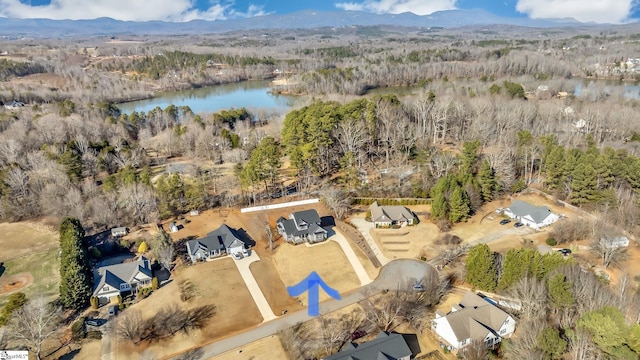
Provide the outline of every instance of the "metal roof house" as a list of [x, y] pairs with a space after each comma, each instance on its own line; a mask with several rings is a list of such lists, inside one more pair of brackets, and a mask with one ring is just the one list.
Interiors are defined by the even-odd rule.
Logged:
[[408, 360], [412, 357], [412, 352], [404, 338], [401, 334], [395, 333], [389, 333], [381, 331], [374, 340], [359, 344], [351, 343], [347, 343], [344, 347], [342, 351], [324, 358], [324, 360]]
[[550, 209], [546, 206], [535, 206], [520, 200], [515, 200], [508, 208], [504, 209], [504, 214], [524, 224], [537, 230], [541, 228], [552, 224], [559, 220], [560, 217], [556, 214], [552, 213]]
[[323, 241], [327, 239], [327, 232], [321, 225], [321, 220], [316, 210], [312, 209], [291, 213], [288, 220], [281, 216], [276, 222], [277, 231], [284, 237], [286, 241], [296, 244], [299, 244], [304, 242], [315, 243]]
[[502, 338], [510, 336], [515, 330], [516, 320], [510, 315], [486, 300], [471, 292], [467, 292], [462, 299], [459, 304], [452, 306], [452, 311], [445, 315], [436, 311], [436, 318], [432, 320], [432, 325], [431, 329], [445, 342], [454, 350], [461, 349], [469, 345], [474, 341], [483, 341], [487, 347], [492, 347], [496, 344], [502, 341]]

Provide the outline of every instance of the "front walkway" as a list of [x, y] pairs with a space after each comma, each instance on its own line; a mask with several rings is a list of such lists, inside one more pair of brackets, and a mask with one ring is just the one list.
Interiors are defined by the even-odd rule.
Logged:
[[370, 230], [374, 228], [373, 222], [368, 222], [362, 218], [352, 218], [351, 223], [356, 226], [367, 242], [380, 263], [383, 266], [390, 262], [390, 261], [382, 252], [375, 241], [370, 234]]
[[238, 260], [234, 260], [235, 263], [251, 295], [263, 318], [263, 323], [274, 319], [277, 319], [250, 270], [250, 264], [261, 260], [255, 251], [251, 251], [251, 255]]

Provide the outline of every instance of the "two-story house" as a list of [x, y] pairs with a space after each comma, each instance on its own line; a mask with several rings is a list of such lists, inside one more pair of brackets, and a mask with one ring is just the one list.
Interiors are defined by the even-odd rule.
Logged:
[[502, 338], [510, 336], [515, 330], [516, 321], [513, 317], [488, 301], [477, 295], [472, 292], [467, 292], [458, 305], [453, 305], [451, 312], [445, 315], [436, 311], [436, 317], [432, 322], [432, 330], [445, 342], [449, 345], [451, 350], [459, 350], [469, 345], [473, 342], [483, 342], [489, 349], [503, 340]]
[[380, 331], [374, 340], [369, 341], [357, 344], [351, 342], [346, 344], [340, 352], [324, 358], [324, 360], [350, 360], [367, 359], [375, 360], [379, 359], [388, 360], [409, 360], [413, 354], [406, 341], [401, 334]]
[[93, 296], [97, 297], [100, 304], [105, 304], [110, 302], [113, 298], [128, 292], [135, 292], [138, 288], [151, 285], [152, 277], [152, 270], [148, 259], [141, 255], [140, 260], [124, 263], [100, 267], [94, 272], [94, 289]]
[[287, 242], [298, 244], [305, 242], [314, 243], [323, 241], [327, 239], [327, 232], [321, 225], [320, 217], [315, 209], [311, 209], [292, 213], [288, 220], [281, 216], [276, 223], [278, 233], [282, 235]]

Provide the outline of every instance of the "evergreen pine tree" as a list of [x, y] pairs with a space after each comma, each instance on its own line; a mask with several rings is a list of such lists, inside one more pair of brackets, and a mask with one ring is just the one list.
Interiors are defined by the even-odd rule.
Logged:
[[92, 284], [92, 280], [86, 248], [84, 242], [84, 230], [78, 219], [71, 218], [65, 218], [60, 226], [60, 239], [61, 255], [60, 272], [61, 276], [60, 293], [60, 301], [65, 308], [80, 309], [87, 305], [91, 296]]
[[598, 188], [598, 184], [597, 173], [591, 164], [585, 161], [581, 161], [572, 172], [572, 178], [571, 187], [572, 191], [571, 198], [572, 203], [579, 204], [594, 202], [598, 201], [600, 197], [600, 192]]
[[481, 188], [481, 192], [482, 200], [486, 202], [491, 201], [497, 186], [497, 183], [495, 177], [495, 173], [491, 167], [487, 159], [485, 159], [482, 163], [480, 170], [478, 174], [478, 181]]
[[446, 217], [448, 212], [448, 206], [444, 194], [441, 192], [436, 193], [432, 203], [432, 210], [431, 214], [432, 218], [437, 219], [442, 219]]
[[470, 212], [470, 205], [468, 197], [465, 191], [460, 186], [456, 186], [453, 191], [449, 203], [449, 221], [454, 222], [466, 221], [467, 218]]
[[495, 291], [497, 284], [497, 272], [493, 254], [487, 244], [480, 244], [471, 248], [468, 254], [466, 265], [466, 281], [474, 287], [483, 290], [492, 292]]

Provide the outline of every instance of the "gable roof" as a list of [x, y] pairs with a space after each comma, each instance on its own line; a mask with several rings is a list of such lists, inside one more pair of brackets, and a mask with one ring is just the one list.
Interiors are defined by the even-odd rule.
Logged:
[[358, 345], [351, 343], [351, 346], [345, 346], [343, 350], [337, 353], [323, 359], [325, 360], [394, 360], [413, 355], [402, 334], [394, 333], [389, 333], [381, 331], [374, 340], [363, 343]]
[[291, 216], [297, 227], [299, 227], [313, 224], [320, 225], [321, 221], [319, 215], [315, 209], [311, 209], [292, 213]]
[[240, 246], [240, 242], [244, 247], [244, 242], [239, 237], [236, 231], [225, 224], [222, 224], [219, 228], [209, 233], [205, 237], [194, 240], [188, 240], [187, 245], [191, 256], [197, 253], [197, 251], [201, 249], [205, 251], [221, 250], [225, 248]]
[[414, 218], [413, 213], [407, 208], [403, 206], [379, 206], [376, 200], [370, 207], [372, 221], [377, 222], [403, 221], [407, 221]]
[[136, 276], [140, 273], [152, 278], [152, 271], [148, 259], [143, 256], [141, 256], [139, 260], [131, 262], [112, 265], [101, 267], [97, 269], [94, 278], [94, 295], [96, 295], [102, 288], [105, 284], [120, 290], [120, 284], [125, 283], [131, 284]]
[[461, 301], [457, 311], [454, 311], [445, 316], [458, 341], [471, 338], [473, 340], [483, 340], [490, 332], [494, 333], [498, 331], [504, 322], [510, 315], [494, 306], [479, 296], [471, 292], [467, 292]]
[[512, 213], [517, 216], [520, 217], [530, 216], [532, 220], [538, 223], [542, 222], [551, 214], [551, 210], [546, 206], [535, 206], [528, 203], [520, 200], [515, 200], [508, 209]]

